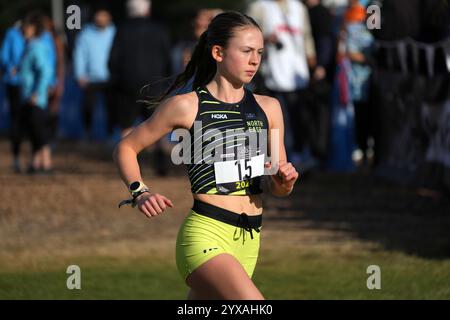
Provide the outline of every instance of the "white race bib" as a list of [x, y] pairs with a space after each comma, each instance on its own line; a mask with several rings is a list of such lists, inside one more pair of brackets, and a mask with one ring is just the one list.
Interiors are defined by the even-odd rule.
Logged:
[[250, 158], [252, 159], [244, 159], [227, 161], [219, 162], [215, 162], [214, 165], [216, 184], [219, 184], [235, 182], [245, 180], [256, 177], [264, 175], [264, 154], [263, 154]]

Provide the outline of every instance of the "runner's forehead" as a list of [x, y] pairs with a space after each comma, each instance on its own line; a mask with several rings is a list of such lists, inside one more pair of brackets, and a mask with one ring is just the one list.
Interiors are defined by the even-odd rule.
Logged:
[[244, 47], [244, 46], [253, 48], [258, 50], [263, 49], [264, 45], [263, 36], [261, 32], [258, 28], [254, 27], [249, 27], [245, 28], [239, 28], [235, 29], [233, 33], [233, 37], [229, 41], [229, 45], [240, 47]]

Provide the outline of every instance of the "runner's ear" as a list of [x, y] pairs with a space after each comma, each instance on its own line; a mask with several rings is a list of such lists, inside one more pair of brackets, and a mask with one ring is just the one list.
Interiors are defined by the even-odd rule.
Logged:
[[218, 45], [214, 45], [211, 50], [213, 51], [211, 52], [214, 59], [215, 60], [218, 62], [222, 62], [223, 60], [223, 49], [222, 47]]

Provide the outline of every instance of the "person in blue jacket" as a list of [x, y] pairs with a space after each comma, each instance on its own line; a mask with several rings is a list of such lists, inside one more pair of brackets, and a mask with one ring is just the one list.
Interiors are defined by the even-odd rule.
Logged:
[[23, 123], [23, 128], [26, 128], [32, 145], [32, 160], [27, 173], [51, 173], [52, 169], [51, 152], [49, 144], [49, 135], [48, 124], [49, 120], [47, 107], [48, 103], [48, 91], [52, 82], [54, 66], [49, 58], [51, 54], [49, 47], [41, 37], [40, 37], [44, 29], [42, 15], [34, 12], [27, 15], [23, 21], [22, 28], [23, 34], [26, 40], [26, 47], [19, 68], [19, 74], [23, 115], [22, 119]]
[[20, 148], [20, 109], [21, 105], [20, 100], [19, 79], [18, 74], [18, 67], [25, 48], [25, 40], [20, 27], [21, 22], [20, 21], [7, 30], [0, 51], [0, 64], [3, 81], [5, 83], [6, 95], [9, 106], [10, 120], [10, 134], [11, 148], [13, 156], [13, 168], [18, 174], [21, 170], [19, 158]]
[[374, 44], [374, 39], [366, 24], [366, 8], [361, 4], [359, 0], [351, 0], [350, 5], [344, 16], [343, 32], [345, 37], [344, 42], [346, 54], [351, 63], [351, 68], [348, 76], [352, 102], [353, 102], [355, 114], [355, 128], [356, 140], [358, 147], [354, 154], [355, 158], [363, 165], [368, 165], [369, 139], [373, 137], [373, 124], [371, 120], [373, 117], [373, 111], [369, 102], [370, 98], [370, 82], [372, 71], [372, 59]]
[[82, 106], [85, 129], [89, 138], [92, 123], [93, 113], [98, 93], [103, 93], [106, 104], [106, 111], [108, 115], [108, 124], [109, 134], [112, 130], [111, 111], [113, 100], [109, 82], [109, 77], [108, 60], [116, 29], [112, 22], [111, 14], [103, 7], [98, 7], [94, 13], [94, 23], [85, 25], [76, 40], [74, 51], [74, 69], [76, 79], [79, 85], [84, 91], [83, 106]]

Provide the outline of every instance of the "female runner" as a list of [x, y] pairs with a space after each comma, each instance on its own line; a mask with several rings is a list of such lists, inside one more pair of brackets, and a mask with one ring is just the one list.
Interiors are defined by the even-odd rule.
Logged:
[[[175, 129], [185, 129], [190, 140], [192, 153], [187, 167], [194, 204], [179, 230], [176, 247], [176, 263], [182, 278], [190, 288], [188, 299], [238, 299], [255, 300], [264, 298], [251, 279], [258, 257], [262, 216], [262, 191], [269, 192], [278, 197], [283, 197], [290, 194], [299, 175], [295, 168], [285, 158], [283, 116], [279, 102], [273, 98], [254, 94], [243, 86], [250, 82], [258, 69], [263, 51], [263, 35], [257, 23], [250, 17], [237, 12], [226, 12], [216, 16], [202, 35], [184, 72], [177, 77], [174, 83], [160, 100], [153, 115], [120, 141], [114, 151], [114, 159], [119, 169], [121, 177], [132, 195], [130, 202], [149, 218], [157, 216], [173, 205], [172, 201], [158, 192], [156, 185], [148, 189], [142, 179], [137, 159], [138, 153]], [[267, 162], [267, 155], [261, 144], [250, 143], [247, 132], [257, 132], [266, 136], [271, 151], [275, 147], [278, 158], [271, 156], [272, 162]], [[194, 91], [169, 97], [169, 94], [186, 85], [192, 77]], [[267, 131], [278, 131], [277, 142]], [[274, 168], [272, 175], [264, 175], [264, 169]], [[215, 139], [222, 134], [227, 134], [227, 140]], [[211, 149], [223, 151], [219, 156]]]

